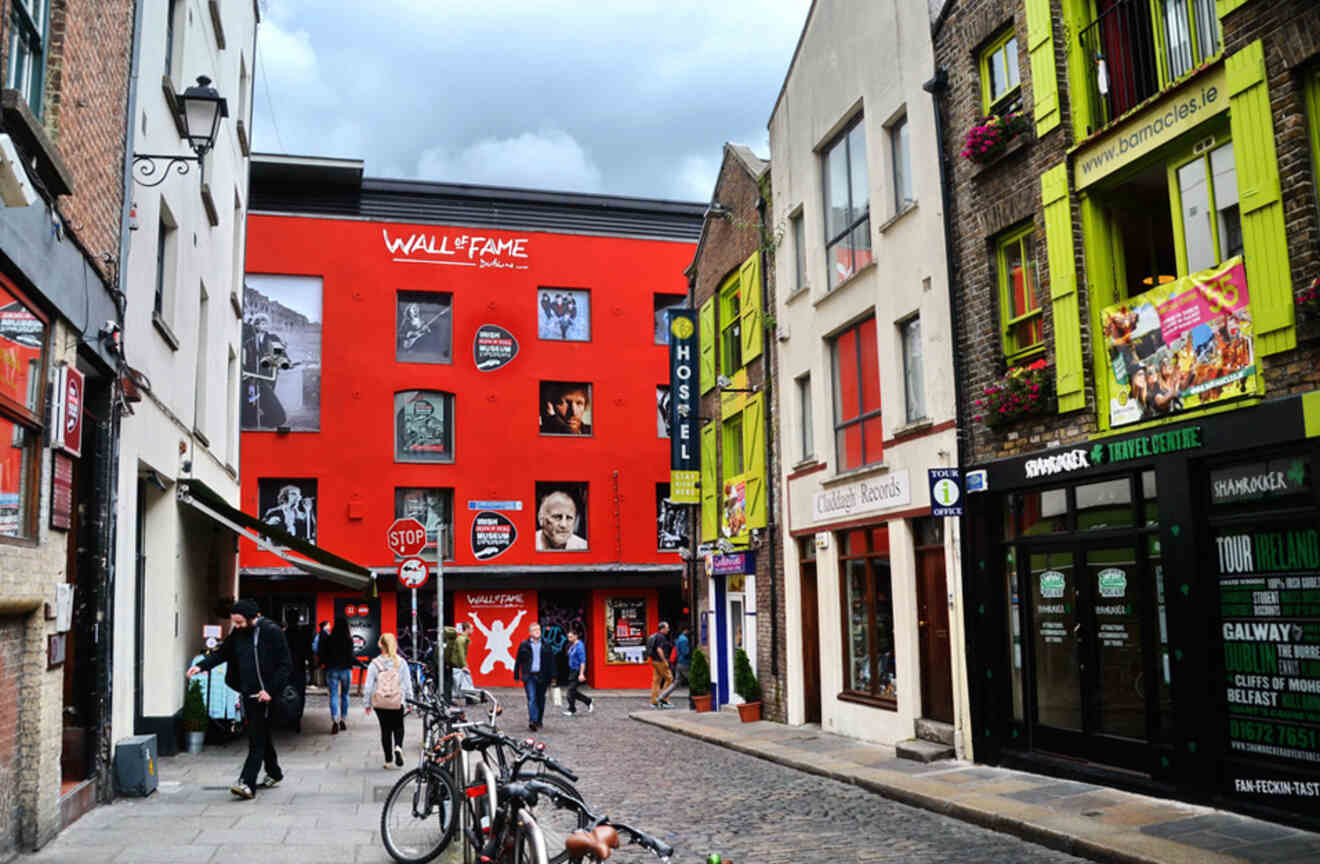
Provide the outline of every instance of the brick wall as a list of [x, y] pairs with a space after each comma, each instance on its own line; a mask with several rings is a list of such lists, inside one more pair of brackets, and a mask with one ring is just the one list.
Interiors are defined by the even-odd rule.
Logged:
[[[966, 359], [960, 396], [968, 419], [969, 461], [980, 462], [1082, 440], [1097, 431], [1088, 297], [1077, 194], [1070, 197], [1085, 371], [1086, 409], [1031, 419], [993, 429], [971, 419], [981, 413], [973, 403], [1004, 371], [993, 239], [1007, 229], [1029, 223], [1038, 270], [1048, 364], [1054, 368], [1050, 281], [1040, 197], [1040, 174], [1064, 161], [1066, 150], [1074, 144], [1065, 66], [1068, 38], [1058, 0], [1052, 2], [1056, 69], [1062, 122], [1039, 140], [1030, 132], [1023, 143], [989, 166], [981, 166], [959, 156], [966, 132], [982, 116], [977, 49], [1011, 23], [1017, 36], [1024, 113], [1032, 117], [1033, 99], [1024, 5], [1012, 0], [951, 0], [949, 13], [935, 36], [936, 63], [949, 71], [950, 87], [940, 106], [946, 135], [944, 156], [951, 168], [954, 280], [962, 319], [955, 338]], [[1320, 56], [1320, 7], [1308, 0], [1250, 0], [1222, 22], [1226, 55], [1259, 37], [1264, 39], [1295, 291], [1320, 274], [1320, 230], [1299, 67]], [[1298, 326], [1299, 349], [1263, 359], [1268, 396], [1312, 390], [1320, 381], [1320, 365], [1313, 361], [1320, 324], [1307, 321]]]

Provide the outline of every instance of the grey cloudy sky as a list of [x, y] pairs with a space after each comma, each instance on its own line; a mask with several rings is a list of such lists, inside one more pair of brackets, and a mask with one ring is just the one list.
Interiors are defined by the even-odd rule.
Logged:
[[263, 0], [254, 101], [254, 145], [259, 151], [364, 158], [368, 175], [698, 200], [710, 197], [724, 141], [748, 144], [764, 157], [768, 151], [766, 125], [811, 0], [382, 0], [364, 5], [335, 0]]

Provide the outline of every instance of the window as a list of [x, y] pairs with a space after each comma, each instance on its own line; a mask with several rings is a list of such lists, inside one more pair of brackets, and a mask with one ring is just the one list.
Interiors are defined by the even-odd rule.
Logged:
[[743, 435], [742, 413], [724, 418], [722, 423], [723, 435], [723, 478], [729, 478], [742, 474], [744, 470]]
[[1034, 226], [1029, 225], [1011, 233], [997, 244], [997, 266], [1004, 354], [1011, 359], [1044, 350], [1042, 309], [1032, 237]]
[[790, 217], [795, 266], [794, 294], [807, 289], [806, 268], [806, 262], [805, 233], [803, 215], [800, 210]]
[[194, 414], [193, 427], [204, 439], [207, 434], [207, 416], [208, 384], [211, 372], [209, 361], [210, 311], [208, 294], [204, 283], [200, 285], [197, 343], [197, 354], [195, 362]]
[[405, 462], [453, 462], [453, 394], [436, 391], [413, 390], [399, 392], [394, 395], [395, 429], [395, 460]]
[[422, 550], [422, 556], [436, 561], [438, 549], [443, 551], [443, 560], [452, 560], [454, 547], [453, 526], [453, 490], [444, 488], [403, 487], [395, 489], [394, 502], [394, 515], [395, 519], [411, 517], [421, 522], [425, 529], [425, 544]]
[[237, 355], [232, 346], [228, 349], [226, 393], [225, 462], [226, 466], [235, 466], [238, 436], [237, 421], [237, 412], [240, 398], [237, 388]]
[[45, 68], [45, 50], [47, 31], [47, 0], [13, 0], [8, 45], [8, 87], [19, 92], [37, 117], [42, 117]]
[[165, 75], [177, 84], [183, 81], [182, 67], [184, 34], [187, 24], [187, 14], [186, 3], [181, 0], [167, 0], [166, 9]]
[[876, 700], [891, 707], [896, 705], [897, 691], [893, 603], [887, 526], [857, 529], [837, 535], [839, 543], [843, 604], [844, 656], [844, 686], [846, 692]]
[[741, 340], [741, 320], [742, 314], [740, 284], [737, 273], [733, 275], [721, 289], [720, 302], [721, 348], [721, 371], [730, 375], [742, 367]]
[[877, 463], [882, 459], [883, 431], [878, 366], [877, 332], [874, 318], [868, 318], [839, 334], [833, 341], [831, 347], [834, 394], [834, 418], [837, 472]]
[[920, 316], [915, 316], [899, 324], [900, 338], [902, 350], [906, 405], [906, 422], [912, 423], [926, 417], [924, 389], [924, 374]]
[[1178, 205], [1183, 235], [1181, 273], [1192, 273], [1212, 267], [1243, 252], [1243, 240], [1238, 201], [1238, 188], [1234, 158], [1233, 143], [1229, 141], [1207, 152], [1199, 154], [1176, 169]]
[[656, 345], [668, 345], [669, 341], [668, 320], [667, 310], [673, 308], [682, 308], [686, 302], [685, 295], [653, 294], [654, 320], [654, 340]]
[[258, 478], [258, 507], [262, 522], [282, 530], [296, 538], [313, 544], [317, 544], [317, 479]]
[[985, 113], [1005, 113], [1018, 107], [1020, 103], [1020, 75], [1017, 40], [1014, 31], [1010, 27], [990, 43], [979, 55], [982, 91], [982, 106]]
[[682, 505], [672, 503], [669, 499], [670, 493], [670, 483], [657, 483], [656, 491], [657, 549], [661, 551], [672, 551], [689, 547], [689, 534], [686, 508]]
[[448, 293], [410, 292], [400, 291], [396, 297], [396, 361], [402, 362], [446, 364], [452, 362], [452, 295]]
[[888, 129], [893, 167], [894, 201], [895, 213], [900, 212], [915, 200], [911, 172], [909, 126], [907, 118], [904, 116], [892, 124]]
[[828, 147], [824, 157], [825, 232], [827, 259], [829, 269], [827, 286], [831, 290], [872, 261], [869, 214], [869, 191], [863, 118], [859, 118]]
[[153, 312], [156, 319], [167, 324], [172, 324], [173, 310], [173, 290], [177, 273], [177, 223], [166, 203], [162, 198], [160, 205], [156, 254], [156, 273]]
[[37, 534], [36, 514], [39, 497], [39, 471], [42, 437], [42, 418], [44, 414], [46, 321], [27, 306], [25, 300], [4, 281], [0, 279], [0, 366], [5, 372], [0, 378], [0, 538], [35, 538]]
[[235, 313], [241, 316], [241, 290], [243, 282], [245, 249], [244, 236], [245, 221], [241, 198], [237, 187], [235, 187], [233, 201], [232, 226], [232, 274], [231, 301], [235, 307]]
[[801, 443], [800, 457], [804, 461], [814, 458], [814, 446], [812, 420], [811, 382], [809, 374], [797, 377], [796, 382], [798, 398], [799, 422], [799, 431]]

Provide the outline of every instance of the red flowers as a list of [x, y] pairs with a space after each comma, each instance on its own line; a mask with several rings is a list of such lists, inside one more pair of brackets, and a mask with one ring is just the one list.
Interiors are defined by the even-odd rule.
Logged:
[[1029, 124], [1022, 112], [1018, 111], [1005, 114], [1001, 116], [992, 114], [981, 119], [980, 123], [970, 129], [960, 156], [982, 163], [994, 160], [1012, 140], [1029, 129]]
[[986, 398], [975, 400], [973, 405], [985, 412], [974, 416], [974, 420], [983, 421], [993, 427], [1025, 416], [1042, 414], [1049, 412], [1052, 396], [1052, 383], [1045, 358], [1040, 358], [1027, 365], [1012, 367], [997, 381], [982, 389]]
[[1315, 312], [1320, 310], [1320, 277], [1316, 277], [1312, 282], [1308, 288], [1298, 293], [1295, 297], [1295, 302], [1297, 306], [1301, 307], [1305, 310]]

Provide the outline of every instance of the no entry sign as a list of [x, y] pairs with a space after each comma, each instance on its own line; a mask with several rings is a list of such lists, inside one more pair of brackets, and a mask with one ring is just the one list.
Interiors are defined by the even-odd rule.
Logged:
[[425, 561], [421, 558], [413, 557], [405, 560], [398, 566], [398, 577], [400, 585], [407, 588], [416, 589], [423, 587], [429, 579], [429, 570]]
[[398, 557], [410, 557], [418, 555], [424, 548], [426, 541], [426, 530], [422, 523], [413, 518], [399, 518], [392, 523], [387, 532], [387, 547]]

